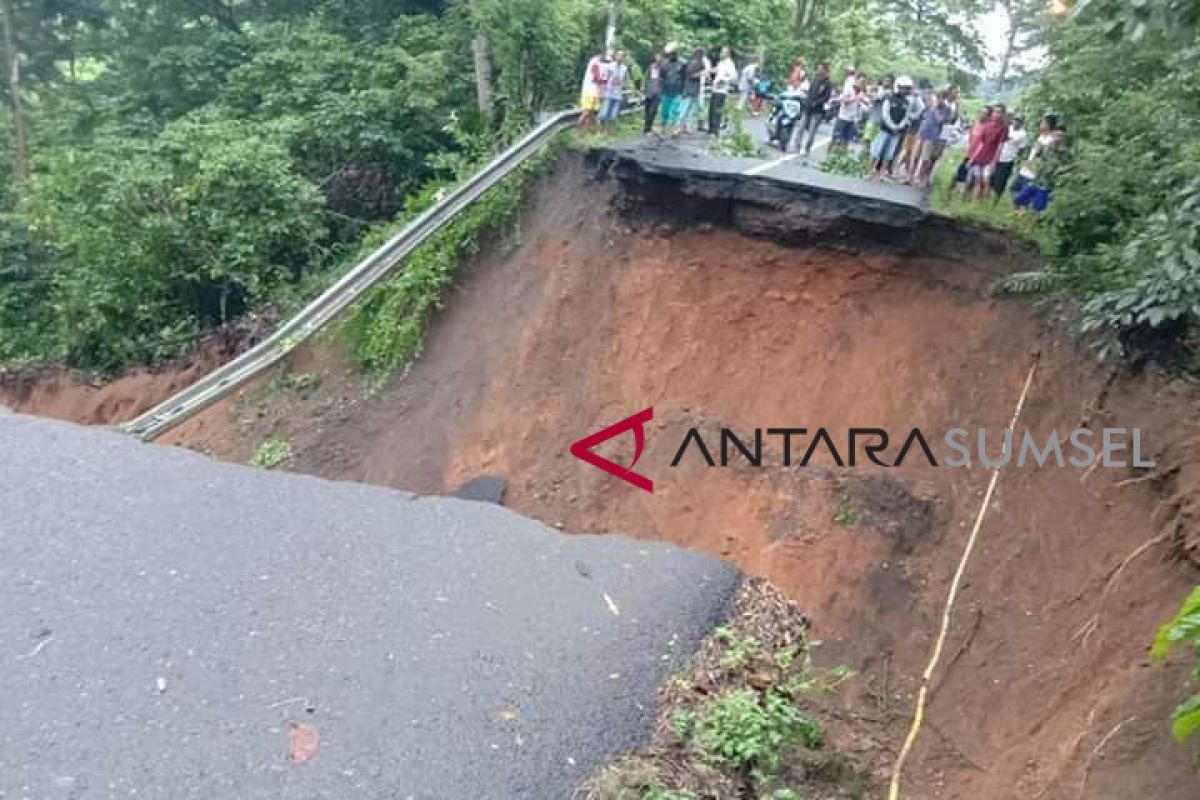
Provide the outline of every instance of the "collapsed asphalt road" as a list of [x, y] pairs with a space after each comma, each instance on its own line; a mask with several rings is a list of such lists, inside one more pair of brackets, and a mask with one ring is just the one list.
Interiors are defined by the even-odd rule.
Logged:
[[147, 446], [118, 434], [0, 413], [0, 748], [0, 798], [468, 798], [563, 797], [600, 763], [647, 740], [657, 686], [720, 620], [739, 576], [728, 564], [664, 545], [617, 537], [565, 536], [496, 506], [233, 467], [181, 450]]

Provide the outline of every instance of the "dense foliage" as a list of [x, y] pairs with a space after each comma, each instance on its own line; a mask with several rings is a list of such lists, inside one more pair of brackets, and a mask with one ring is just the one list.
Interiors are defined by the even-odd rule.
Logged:
[[[1163, 625], [1158, 632], [1152, 648], [1152, 654], [1157, 661], [1163, 661], [1171, 650], [1177, 647], [1191, 650], [1193, 657], [1192, 679], [1200, 682], [1200, 587], [1196, 587], [1184, 602], [1175, 617]], [[1200, 690], [1177, 706], [1172, 717], [1172, 727], [1175, 738], [1182, 743], [1200, 734]]]
[[1200, 6], [1181, 0], [1146, 0], [1132, 4], [1115, 0], [1092, 0], [1071, 23], [1056, 26], [1048, 33], [1051, 61], [1023, 102], [1028, 108], [1057, 113], [1069, 132], [1069, 160], [1053, 182], [1054, 199], [1044, 225], [1050, 235], [1052, 264], [1041, 276], [1021, 276], [1012, 283], [1018, 288], [1057, 289], [1081, 300], [1081, 326], [1105, 355], [1145, 356], [1179, 352], [1200, 320], [1200, 134]]
[[[585, 0], [224, 0], [0, 0], [0, 66], [0, 292], [0, 361], [53, 358], [84, 368], [112, 370], [177, 354], [205, 331], [257, 308], [301, 299], [387, 234], [441, 187], [531, 120], [537, 110], [569, 105], [578, 90], [580, 67], [603, 43], [610, 4]], [[618, 4], [620, 43], [642, 65], [667, 39], [713, 48], [730, 42], [742, 61], [751, 54], [765, 56], [768, 67], [781, 75], [796, 55], [855, 64], [873, 72], [904, 69], [938, 80], [978, 62], [979, 40], [960, 12], [975, 9], [970, 0], [846, 0], [750, 0], [718, 4], [702, 0], [627, 0]], [[479, 230], [512, 214], [514, 195], [500, 193], [422, 252], [411, 271], [368, 299], [349, 328], [356, 357], [373, 368], [392, 368], [417, 351], [426, 313]], [[919, 35], [908, 17], [916, 13], [939, 33]]]

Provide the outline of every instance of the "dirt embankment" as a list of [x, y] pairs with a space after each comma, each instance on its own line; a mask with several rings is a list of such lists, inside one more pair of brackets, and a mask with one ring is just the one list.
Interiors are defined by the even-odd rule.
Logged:
[[[859, 670], [844, 696], [841, 743], [882, 771], [900, 745], [950, 581], [990, 475], [984, 468], [948, 469], [911, 457], [899, 468], [839, 467], [825, 456], [806, 468], [771, 466], [710, 467], [694, 456], [670, 467], [685, 430], [753, 432], [754, 428], [879, 428], [900, 432], [1006, 426], [1032, 362], [1040, 360], [1021, 423], [1038, 433], [1087, 426], [1140, 426], [1147, 452], [1174, 459], [1184, 423], [1197, 409], [1194, 393], [1155, 378], [1115, 382], [1022, 304], [986, 295], [998, 256], [964, 236], [913, 254], [783, 247], [721, 229], [686, 229], [610, 214], [612, 185], [592, 182], [579, 164], [568, 161], [523, 216], [520, 241], [465, 270], [429, 334], [424, 356], [409, 373], [368, 395], [331, 343], [300, 349], [288, 378], [279, 375], [215, 407], [168, 438], [242, 462], [270, 435], [289, 437], [298, 471], [430, 492], [445, 492], [482, 473], [507, 476], [510, 507], [571, 531], [631, 533], [715, 552], [776, 583], [811, 613], [825, 658]], [[1125, 469], [1006, 469], [983, 527], [932, 692], [929, 719], [906, 774], [907, 796], [918, 798], [1196, 798], [1200, 785], [1184, 751], [1171, 742], [1165, 721], [1182, 685], [1181, 669], [1151, 667], [1146, 647], [1156, 625], [1173, 611], [1197, 573], [1156, 546], [1117, 569], [1160, 530], [1161, 485]], [[656, 481], [651, 495], [570, 457], [571, 442], [651, 405], [655, 416], [638, 470]], [[623, 464], [633, 456], [631, 435], [600, 449]]]
[[211, 342], [202, 346], [191, 356], [159, 369], [138, 368], [113, 379], [101, 379], [58, 367], [46, 367], [11, 373], [0, 373], [0, 405], [15, 411], [92, 425], [116, 424], [132, 419], [188, 386], [232, 357], [233, 353], [227, 346]]

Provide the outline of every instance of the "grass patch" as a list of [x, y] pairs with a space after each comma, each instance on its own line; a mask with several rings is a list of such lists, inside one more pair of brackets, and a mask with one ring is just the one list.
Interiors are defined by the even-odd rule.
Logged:
[[868, 145], [864, 145], [856, 149], [848, 149], [829, 156], [818, 164], [818, 168], [823, 172], [860, 178], [866, 178], [870, 169], [870, 158]]
[[857, 521], [858, 517], [857, 512], [844, 498], [839, 500], [833, 515], [833, 523], [844, 526], [851, 526]]
[[1052, 253], [1054, 248], [1052, 234], [1048, 226], [1044, 224], [1041, 216], [1031, 213], [1018, 214], [1013, 206], [1011, 189], [998, 199], [992, 191], [982, 200], [967, 198], [957, 191], [952, 191], [954, 177], [964, 153], [959, 149], [947, 151], [939, 161], [934, 172], [934, 181], [930, 197], [932, 209], [937, 213], [952, 218], [1011, 231], [1018, 236], [1035, 244], [1044, 255]]
[[250, 465], [257, 468], [268, 470], [273, 469], [290, 460], [293, 456], [291, 445], [287, 438], [276, 437], [267, 440], [261, 444], [250, 461]]
[[860, 767], [828, 746], [826, 731], [819, 721], [821, 696], [833, 691], [852, 674], [844, 668], [826, 669], [815, 667], [812, 656], [817, 643], [807, 640], [808, 622], [796, 606], [764, 580], [747, 580], [736, 598], [730, 623], [715, 630], [704, 642], [687, 670], [673, 677], [661, 688], [659, 720], [653, 745], [639, 753], [616, 760], [591, 778], [576, 796], [590, 800], [704, 800], [736, 797], [757, 800], [796, 800], [807, 797], [866, 797], [866, 780]]

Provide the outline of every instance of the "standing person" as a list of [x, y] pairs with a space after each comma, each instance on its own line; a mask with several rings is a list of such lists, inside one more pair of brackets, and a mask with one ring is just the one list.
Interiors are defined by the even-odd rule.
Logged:
[[802, 91], [805, 87], [807, 73], [805, 60], [802, 58], [797, 58], [794, 62], [789, 77], [788, 84], [789, 88], [795, 91]]
[[579, 126], [582, 130], [589, 130], [594, 124], [601, 109], [603, 90], [607, 77], [607, 69], [608, 63], [606, 54], [597, 54], [590, 59], [585, 69], [581, 87], [580, 105], [581, 111]]
[[941, 156], [944, 145], [942, 137], [944, 127], [948, 122], [953, 112], [949, 104], [950, 92], [943, 90], [937, 94], [920, 125], [917, 134], [919, 141], [915, 167], [910, 172], [907, 182], [918, 187], [928, 187], [932, 182], [933, 167]]
[[820, 126], [824, 120], [826, 107], [833, 92], [833, 85], [829, 78], [829, 65], [825, 61], [817, 64], [816, 75], [810, 83], [806, 98], [806, 107], [799, 135], [804, 138], [803, 152], [805, 156], [809, 154]]
[[664, 55], [660, 50], [651, 60], [644, 71], [642, 88], [644, 112], [644, 119], [643, 134], [649, 134], [653, 131], [662, 97], [662, 71]]
[[855, 76], [856, 80], [852, 83], [846, 84], [841, 92], [838, 112], [829, 146], [829, 154], [846, 151], [850, 143], [857, 138], [857, 127], [867, 101], [866, 94], [865, 77]]
[[603, 91], [603, 101], [599, 119], [602, 130], [611, 130], [617, 121], [623, 100], [624, 85], [628, 75], [628, 68], [625, 62], [625, 53], [621, 51], [616, 51], [609, 68]]
[[751, 110], [754, 92], [760, 74], [759, 65], [756, 59], [752, 58], [741, 71], [738, 83], [739, 105], [744, 110]]
[[886, 95], [881, 104], [880, 111], [880, 130], [872, 142], [871, 148], [872, 168], [870, 175], [871, 180], [879, 180], [889, 171], [894, 160], [897, 149], [906, 131], [910, 119], [911, 107], [912, 80], [906, 76], [901, 76], [895, 79], [893, 90]]
[[678, 43], [670, 42], [664, 47], [664, 56], [660, 70], [662, 85], [661, 112], [663, 129], [671, 133], [677, 133], [682, 120], [683, 96], [686, 80], [686, 64], [678, 57]]
[[952, 188], [957, 188], [960, 183], [964, 198], [972, 188], [969, 183], [971, 155], [976, 149], [978, 140], [984, 128], [984, 124], [990, 117], [993, 109], [989, 106], [985, 106], [981, 111], [975, 123], [968, 129], [966, 150], [961, 162], [956, 171]]
[[912, 177], [917, 165], [919, 146], [919, 130], [924, 120], [928, 107], [933, 104], [931, 86], [923, 79], [920, 91], [912, 94], [910, 100], [910, 114], [905, 136], [902, 141], [898, 157], [894, 163], [893, 170], [903, 169], [906, 181]]
[[738, 70], [733, 60], [730, 47], [724, 45], [720, 52], [720, 58], [713, 72], [712, 92], [709, 109], [708, 120], [708, 133], [713, 136], [719, 136], [722, 127], [724, 107], [729, 93], [734, 86], [738, 79]]
[[1024, 149], [1028, 139], [1028, 133], [1024, 130], [1023, 119], [1019, 116], [1014, 114], [1009, 128], [1007, 140], [1003, 143], [991, 176], [990, 185], [994, 193], [994, 203], [998, 203], [999, 199], [1003, 196], [1009, 184], [1017, 157]]
[[988, 177], [1002, 145], [1007, 140], [1008, 130], [1004, 106], [995, 106], [977, 125], [978, 131], [973, 131], [973, 139], [968, 149], [967, 195], [974, 191], [976, 199], [981, 200], [986, 196]]
[[696, 47], [693, 51], [692, 57], [686, 64], [681, 117], [681, 127], [690, 133], [692, 120], [699, 112], [705, 78], [710, 68], [708, 61], [702, 48]]
[[1021, 167], [1014, 196], [1014, 206], [1019, 213], [1028, 209], [1040, 214], [1046, 209], [1050, 201], [1053, 180], [1061, 164], [1062, 154], [1065, 147], [1066, 136], [1055, 115], [1046, 115], [1040, 122], [1039, 135], [1033, 146], [1028, 159]]

